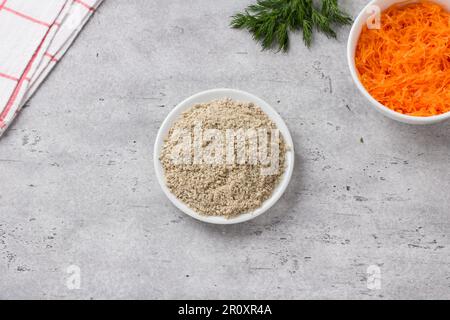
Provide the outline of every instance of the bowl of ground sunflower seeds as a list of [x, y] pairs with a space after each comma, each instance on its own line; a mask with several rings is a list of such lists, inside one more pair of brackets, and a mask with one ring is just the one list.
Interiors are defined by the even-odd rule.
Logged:
[[249, 93], [232, 89], [213, 89], [193, 95], [176, 106], [164, 121], [158, 133], [154, 150], [154, 163], [157, 177], [162, 189], [171, 202], [182, 211], [192, 217], [205, 222], [217, 224], [233, 224], [248, 221], [264, 213], [278, 201], [288, 186], [294, 168], [294, 150], [291, 136], [286, 125], [278, 113], [268, 104], [259, 98]]

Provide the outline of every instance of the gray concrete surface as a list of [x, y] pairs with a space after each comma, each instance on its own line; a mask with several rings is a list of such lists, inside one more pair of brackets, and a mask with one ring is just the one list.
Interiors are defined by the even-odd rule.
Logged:
[[[358, 299], [401, 298], [450, 298], [450, 222], [449, 123], [426, 127], [416, 127], [397, 123], [384, 117], [371, 108], [353, 85], [346, 65], [345, 48], [349, 28], [340, 29], [338, 42], [318, 36], [311, 51], [304, 48], [299, 36], [294, 37], [290, 54], [263, 53], [247, 33], [228, 29], [229, 16], [252, 1], [189, 1], [106, 0], [71, 50], [32, 100], [0, 144], [0, 298], [95, 298], [354, 298]], [[152, 147], [160, 123], [179, 101], [195, 92], [216, 87], [232, 87], [252, 92], [275, 106], [289, 126], [297, 148], [297, 165], [288, 192], [269, 213], [249, 223], [232, 226], [212, 226], [195, 221], [174, 208], [161, 191], [155, 178], [152, 162]], [[381, 271], [381, 290], [369, 290], [367, 286], [367, 267], [377, 264]], [[66, 286], [69, 265], [78, 265], [81, 271], [81, 289], [72, 291]], [[367, 1], [340, 1], [353, 15], [360, 11]]]

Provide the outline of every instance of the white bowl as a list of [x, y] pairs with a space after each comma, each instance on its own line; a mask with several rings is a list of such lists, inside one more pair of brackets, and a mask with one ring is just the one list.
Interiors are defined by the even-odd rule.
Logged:
[[[292, 139], [289, 131], [286, 125], [278, 113], [269, 104], [257, 97], [249, 93], [232, 89], [213, 89], [196, 94], [188, 98], [176, 106], [167, 117], [160, 128], [156, 140], [154, 148], [154, 164], [157, 178], [161, 187], [166, 195], [173, 204], [182, 211], [192, 217], [207, 223], [220, 224], [234, 224], [244, 222], [252, 219], [264, 213], [278, 201], [286, 189], [292, 176], [294, 164], [294, 149]], [[167, 136], [170, 128], [182, 113], [194, 105], [199, 103], [203, 103], [222, 98], [230, 98], [237, 101], [252, 102], [261, 108], [277, 126], [284, 138], [288, 148], [286, 155], [286, 168], [279, 184], [269, 199], [265, 201], [261, 207], [251, 212], [246, 213], [230, 219], [218, 216], [207, 216], [199, 214], [190, 208], [171, 193], [166, 184], [163, 167], [159, 159], [164, 144], [164, 140]]]
[[[347, 50], [348, 62], [353, 79], [359, 89], [362, 93], [371, 103], [376, 109], [389, 118], [405, 123], [417, 125], [431, 124], [440, 122], [445, 120], [450, 119], [450, 112], [439, 115], [427, 117], [419, 117], [401, 114], [385, 106], [372, 97], [360, 81], [355, 63], [355, 55], [356, 49], [362, 29], [369, 19], [373, 15], [372, 6], [378, 6], [381, 10], [381, 12], [393, 5], [398, 3], [419, 2], [417, 1], [393, 0], [373, 0], [364, 8], [356, 19], [351, 30], [349, 37]], [[440, 5], [450, 11], [450, 0], [430, 0]]]

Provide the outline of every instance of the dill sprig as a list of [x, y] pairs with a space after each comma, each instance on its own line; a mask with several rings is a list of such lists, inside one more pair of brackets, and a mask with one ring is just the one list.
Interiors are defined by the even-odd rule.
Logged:
[[280, 51], [287, 51], [289, 48], [289, 32], [301, 31], [303, 34], [303, 40], [307, 48], [311, 46], [313, 38], [313, 32], [315, 29], [331, 38], [336, 38], [336, 33], [333, 28], [335, 26], [351, 24], [352, 20], [350, 16], [339, 8], [337, 0], [321, 0], [321, 8], [318, 8], [314, 5], [313, 0], [257, 0], [257, 3], [251, 5], [246, 8], [244, 12], [238, 13], [232, 16], [231, 27], [239, 29], [246, 29], [252, 34], [254, 39], [261, 43], [263, 50], [276, 48]]

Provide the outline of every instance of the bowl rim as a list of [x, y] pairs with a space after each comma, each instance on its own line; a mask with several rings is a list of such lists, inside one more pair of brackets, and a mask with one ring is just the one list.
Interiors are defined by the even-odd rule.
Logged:
[[[288, 128], [284, 121], [275, 109], [269, 104], [255, 95], [244, 91], [226, 88], [218, 88], [204, 91], [195, 94], [185, 99], [172, 109], [163, 122], [158, 132], [154, 145], [154, 155], [153, 157], [156, 176], [160, 186], [167, 197], [177, 208], [186, 214], [200, 221], [213, 224], [226, 225], [241, 223], [251, 220], [261, 215], [266, 212], [281, 198], [290, 182], [293, 173], [295, 158], [294, 144]], [[262, 206], [250, 212], [242, 214], [234, 218], [228, 218], [220, 216], [209, 216], [201, 215], [189, 207], [171, 193], [166, 184], [164, 173], [159, 157], [167, 134], [172, 125], [178, 118], [180, 114], [197, 103], [204, 102], [229, 97], [234, 100], [253, 102], [262, 109], [277, 126], [283, 136], [288, 147], [286, 153], [286, 164], [285, 171], [278, 185], [275, 189], [270, 198], [265, 201]], [[241, 96], [242, 99], [234, 98], [232, 96]]]
[[[393, 110], [384, 105], [374, 98], [367, 90], [360, 80], [356, 66], [355, 59], [355, 54], [361, 31], [357, 31], [363, 25], [366, 13], [370, 7], [375, 5], [381, 1], [379, 0], [372, 0], [364, 7], [358, 15], [353, 24], [350, 32], [347, 44], [347, 58], [350, 72], [354, 82], [359, 90], [376, 108], [381, 113], [390, 118], [404, 123], [413, 124], [432, 124], [450, 119], [450, 111], [443, 114], [424, 117], [413, 116], [400, 113]], [[398, 0], [393, 3], [404, 3], [406, 0]]]

